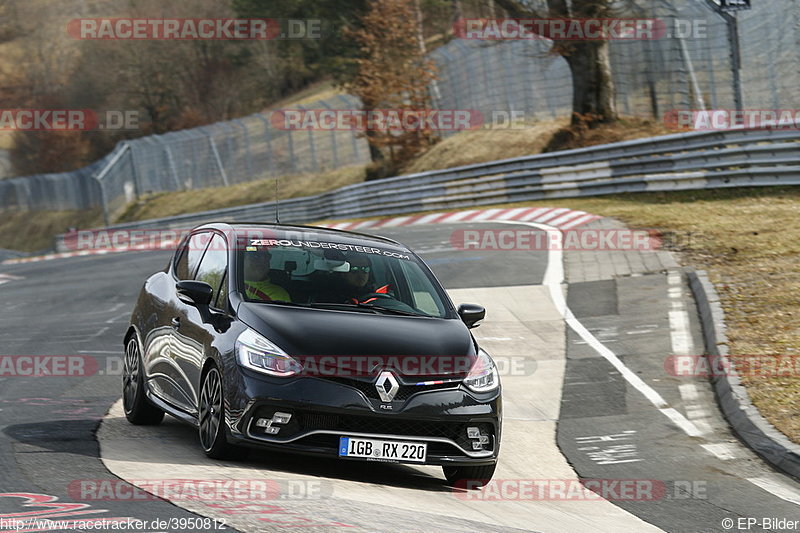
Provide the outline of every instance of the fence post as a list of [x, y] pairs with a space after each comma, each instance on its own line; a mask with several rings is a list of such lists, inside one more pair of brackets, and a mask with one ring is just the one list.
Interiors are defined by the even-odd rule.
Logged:
[[[311, 162], [312, 168], [311, 172], [315, 172], [319, 171], [319, 167], [316, 154], [316, 150], [314, 138], [313, 131], [310, 127], [307, 131], [308, 135], [309, 145], [311, 156]], [[302, 106], [298, 106], [299, 109], [303, 110], [306, 109]]]
[[225, 186], [230, 186], [229, 180], [224, 168], [218, 151], [214, 140], [212, 135], [208, 134], [209, 143], [217, 165]]
[[265, 139], [267, 144], [269, 171], [270, 176], [274, 176], [276, 174], [275, 169], [275, 163], [273, 155], [272, 143], [271, 136], [271, 124], [269, 120], [263, 115], [260, 113], [256, 115], [262, 122], [264, 127]]
[[176, 187], [176, 191], [180, 191], [182, 189], [172, 154], [172, 152], [168, 144], [164, 144], [164, 149], [166, 154], [169, 167]]
[[245, 147], [245, 158], [247, 174], [247, 178], [243, 181], [248, 181], [253, 179], [252, 157], [251, 150], [249, 132], [246, 126], [241, 119], [235, 119], [233, 122], [239, 126], [242, 130], [244, 135]]
[[127, 143], [122, 143], [122, 147], [101, 170], [98, 174], [91, 177], [98, 182], [100, 189], [101, 200], [103, 211], [104, 224], [108, 227], [110, 218], [108, 200], [105, 190], [103, 180], [110, 170], [126, 152], [130, 150], [130, 145]]
[[[356, 162], [360, 162], [359, 150], [358, 141], [358, 132], [350, 131], [352, 141], [355, 160]], [[349, 101], [344, 95], [339, 95], [338, 98], [347, 106], [349, 106], [344, 109], [361, 109], [361, 103], [354, 100], [353, 102]]]
[[[134, 190], [135, 196], [137, 200], [141, 197], [142, 193], [142, 188], [140, 178], [140, 172], [139, 167], [136, 160], [135, 153], [132, 147], [129, 147], [134, 185]], [[127, 141], [124, 145], [128, 146]]]
[[724, 10], [717, 4], [711, 0], [706, 0], [706, 3], [726, 21], [728, 28], [728, 37], [730, 48], [731, 63], [734, 103], [737, 111], [743, 110], [743, 103], [741, 77], [741, 62], [740, 45], [738, 27], [738, 21], [735, 12], [731, 13]]
[[287, 127], [286, 130], [287, 140], [289, 151], [289, 156], [291, 168], [293, 173], [297, 173], [297, 164], [294, 151], [294, 146], [292, 134], [292, 129]]
[[688, 52], [685, 41], [682, 37], [678, 37], [681, 52], [685, 66], [687, 69], [692, 90], [694, 97], [694, 101], [697, 109], [705, 110], [706, 106], [697, 79], [692, 60]]
[[[336, 128], [332, 128], [330, 132], [333, 166], [334, 169], [338, 167], [337, 147], [336, 138]], [[318, 102], [328, 110], [332, 109], [323, 99]]]

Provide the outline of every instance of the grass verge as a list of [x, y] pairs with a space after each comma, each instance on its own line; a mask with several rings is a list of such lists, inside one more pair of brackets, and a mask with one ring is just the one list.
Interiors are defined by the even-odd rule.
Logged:
[[[275, 201], [275, 179], [267, 179], [238, 184], [226, 187], [199, 189], [189, 191], [151, 194], [127, 206], [124, 212], [117, 218], [117, 222], [143, 220], [262, 202]], [[279, 180], [278, 195], [282, 199], [313, 195], [340, 188], [347, 185], [364, 181], [365, 177], [365, 167], [361, 166], [344, 167], [321, 174], [309, 175], [283, 176]]]
[[82, 228], [95, 227], [102, 224], [102, 212], [99, 208], [92, 210], [56, 211], [42, 212], [18, 212], [4, 213], [0, 220], [0, 248], [29, 252], [34, 252], [52, 248], [54, 235], [67, 232], [70, 227]]

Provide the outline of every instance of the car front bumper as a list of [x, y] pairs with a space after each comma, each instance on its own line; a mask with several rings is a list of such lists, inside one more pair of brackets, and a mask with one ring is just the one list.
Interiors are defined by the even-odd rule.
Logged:
[[[228, 422], [229, 435], [235, 443], [338, 458], [339, 438], [344, 436], [396, 441], [423, 442], [427, 444], [427, 457], [424, 464], [439, 465], [471, 465], [492, 464], [497, 461], [501, 435], [502, 403], [500, 390], [485, 395], [473, 394], [456, 383], [444, 388], [412, 390], [392, 402], [382, 402], [371, 394], [363, 382], [348, 383], [344, 380], [334, 381], [322, 378], [304, 377], [285, 379], [270, 378], [242, 369], [240, 375], [243, 395], [229, 393]], [[255, 423], [260, 419], [271, 420], [277, 412], [292, 415], [287, 423], [271, 423], [272, 431]], [[481, 437], [471, 439], [466, 428], [478, 428]]]

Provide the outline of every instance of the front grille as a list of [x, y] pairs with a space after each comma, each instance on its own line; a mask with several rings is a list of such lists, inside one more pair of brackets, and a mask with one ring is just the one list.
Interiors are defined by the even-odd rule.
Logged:
[[[398, 391], [393, 399], [396, 401], [405, 401], [417, 393], [441, 390], [456, 389], [459, 385], [458, 381], [445, 382], [445, 383], [426, 385], [406, 384], [400, 383]], [[363, 380], [351, 378], [335, 378], [325, 378], [331, 381], [355, 388], [360, 391], [368, 398], [377, 400], [380, 399], [375, 383], [375, 378], [371, 378], [367, 380]]]

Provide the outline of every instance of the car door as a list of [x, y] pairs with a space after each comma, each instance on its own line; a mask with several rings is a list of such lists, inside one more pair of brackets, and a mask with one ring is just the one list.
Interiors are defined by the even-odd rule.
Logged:
[[[204, 321], [203, 314], [194, 306], [178, 300], [176, 304], [175, 324], [173, 338], [172, 355], [174, 363], [180, 370], [183, 380], [181, 384], [186, 401], [191, 402], [187, 410], [192, 413], [196, 413], [200, 375], [205, 358], [214, 340], [216, 331], [212, 323]], [[216, 305], [220, 307], [224, 304], [218, 299], [227, 286], [228, 251], [224, 236], [219, 233], [214, 233], [194, 275], [194, 280], [208, 283], [213, 289], [212, 303], [212, 312], [221, 312], [222, 309], [213, 310]]]
[[163, 329], [168, 332], [166, 344], [163, 339], [164, 335], [159, 335], [161, 350], [152, 350], [147, 365], [150, 390], [166, 402], [186, 412], [192, 412], [196, 407], [189, 379], [181, 363], [184, 355], [180, 346], [176, 349], [176, 329], [180, 324], [175, 318], [180, 315], [182, 303], [177, 297], [175, 285], [178, 280], [192, 280], [213, 235], [212, 231], [202, 231], [193, 234], [186, 240], [176, 258], [169, 276], [168, 286], [164, 288], [165, 302], [158, 321], [164, 325]]

